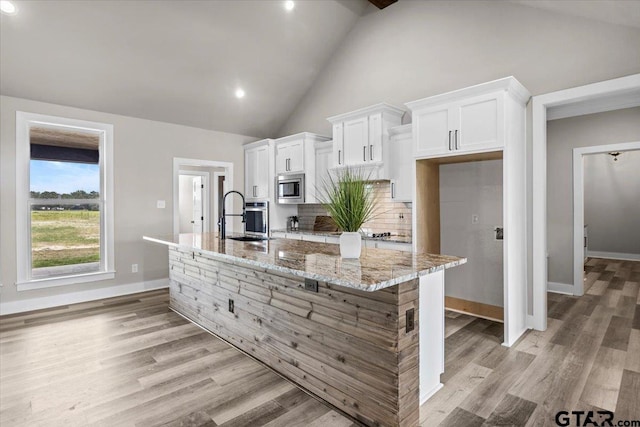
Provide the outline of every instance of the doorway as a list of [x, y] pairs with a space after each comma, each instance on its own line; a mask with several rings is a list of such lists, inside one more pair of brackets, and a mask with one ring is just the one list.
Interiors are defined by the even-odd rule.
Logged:
[[[233, 189], [233, 163], [199, 159], [173, 158], [173, 234], [197, 232], [201, 227], [203, 233], [214, 231], [217, 223], [224, 193]], [[227, 230], [234, 231], [234, 221], [228, 221]], [[228, 197], [226, 210], [233, 209], [232, 202]], [[201, 218], [202, 225], [198, 224], [197, 218]], [[198, 185], [203, 186], [198, 191]], [[199, 217], [197, 212], [202, 212]]]
[[209, 213], [210, 209], [210, 172], [202, 171], [181, 170], [179, 173], [179, 233], [193, 233], [198, 234], [210, 231], [210, 217]]
[[529, 327], [542, 331], [546, 330], [547, 326], [547, 213], [547, 120], [553, 115], [558, 117], [573, 117], [593, 113], [633, 107], [640, 105], [640, 73], [624, 77], [536, 96], [532, 98], [531, 189], [530, 208], [531, 216], [531, 229], [527, 231], [531, 239], [531, 275], [529, 279], [532, 285], [528, 290], [527, 322]]
[[[637, 200], [639, 180], [635, 178], [640, 167], [640, 142], [625, 143], [575, 148], [573, 152], [573, 206], [574, 218], [573, 261], [574, 295], [581, 296], [586, 291], [585, 284], [584, 264], [589, 255], [601, 258], [633, 260], [640, 260], [640, 250], [637, 246], [640, 238], [636, 237], [638, 228], [637, 220], [640, 216]], [[586, 175], [586, 164], [590, 166]], [[615, 217], [617, 211], [621, 218]]]

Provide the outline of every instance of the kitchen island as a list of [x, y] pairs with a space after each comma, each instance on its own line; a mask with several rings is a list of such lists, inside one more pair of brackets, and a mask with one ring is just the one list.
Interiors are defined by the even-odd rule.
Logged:
[[439, 378], [444, 366], [444, 270], [467, 262], [464, 258], [364, 248], [360, 260], [347, 260], [340, 258], [338, 245], [285, 239], [272, 239], [259, 242], [244, 242], [220, 239], [213, 233], [143, 238], [169, 246], [170, 304], [172, 309], [273, 369], [298, 385], [364, 425], [418, 426], [420, 403], [440, 387]]

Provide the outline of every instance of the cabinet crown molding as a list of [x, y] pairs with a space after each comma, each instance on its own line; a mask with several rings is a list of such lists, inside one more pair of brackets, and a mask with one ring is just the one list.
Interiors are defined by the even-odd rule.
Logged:
[[285, 142], [302, 139], [309, 140], [313, 142], [324, 141], [329, 141], [333, 138], [326, 136], [308, 132], [302, 132], [295, 134], [291, 135], [280, 138], [274, 140], [276, 144], [279, 144]]
[[274, 139], [262, 139], [264, 140], [260, 140], [243, 144], [243, 147], [245, 150], [265, 145], [269, 145], [273, 140]]
[[476, 96], [503, 90], [510, 94], [515, 100], [524, 105], [526, 105], [531, 96], [530, 92], [516, 79], [512, 76], [488, 82], [457, 90], [452, 91], [406, 103], [405, 104], [412, 112], [422, 108]]
[[327, 118], [328, 121], [333, 124], [342, 122], [348, 120], [370, 115], [376, 113], [383, 113], [395, 116], [401, 119], [405, 112], [403, 109], [386, 103], [379, 103], [374, 105], [373, 105], [349, 112], [337, 115]]
[[412, 123], [408, 123], [400, 126], [393, 127], [388, 129], [388, 133], [390, 137], [395, 139], [408, 138], [412, 138]]

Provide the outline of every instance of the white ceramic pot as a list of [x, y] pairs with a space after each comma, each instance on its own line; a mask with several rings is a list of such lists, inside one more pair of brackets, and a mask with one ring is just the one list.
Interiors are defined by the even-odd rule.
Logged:
[[360, 257], [361, 253], [362, 240], [360, 233], [356, 232], [343, 232], [340, 236], [339, 242], [340, 244], [340, 253], [342, 258], [351, 259], [356, 259]]

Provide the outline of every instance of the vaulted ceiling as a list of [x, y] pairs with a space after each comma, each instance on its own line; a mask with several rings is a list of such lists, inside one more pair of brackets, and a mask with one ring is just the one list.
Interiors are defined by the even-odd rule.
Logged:
[[[292, 11], [286, 11], [282, 0], [251, 0], [115, 1], [71, 0], [16, 1], [20, 12], [14, 16], [0, 16], [0, 94], [88, 109], [259, 137], [275, 136], [363, 13], [386, 13], [364, 0], [299, 0]], [[623, 25], [639, 26], [638, 1], [590, 0], [510, 0], [516, 3]], [[245, 98], [239, 99], [233, 95], [239, 86], [246, 92]], [[402, 2], [416, 0], [400, 0], [389, 5], [389, 10]]]
[[[2, 15], [0, 41], [0, 90], [2, 94], [105, 112], [261, 137], [273, 135], [291, 113], [335, 49], [342, 41], [368, 3], [364, 0], [297, 1], [292, 11], [285, 10], [283, 1], [82, 1], [84, 0], [18, 2], [19, 13], [14, 16]], [[234, 94], [239, 86], [247, 93], [243, 99], [237, 99]]]

